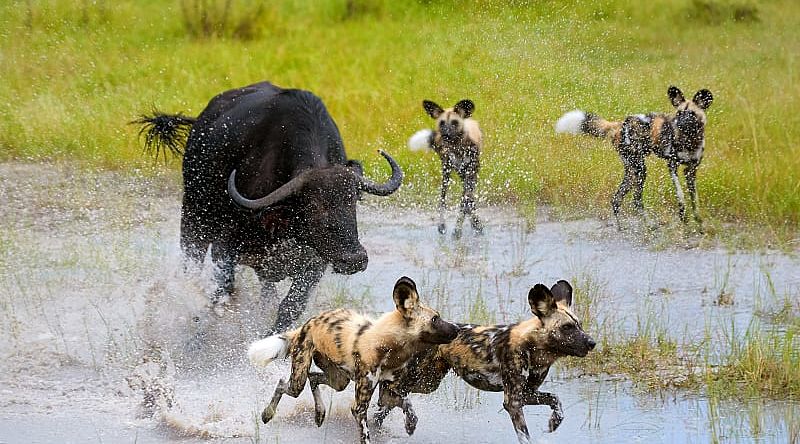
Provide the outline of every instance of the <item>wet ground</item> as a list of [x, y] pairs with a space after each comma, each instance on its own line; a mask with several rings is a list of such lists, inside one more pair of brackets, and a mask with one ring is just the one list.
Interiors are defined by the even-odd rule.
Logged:
[[[274, 420], [266, 427], [256, 420], [279, 378], [289, 373], [285, 362], [257, 372], [244, 361], [245, 346], [270, 319], [276, 301], [259, 302], [256, 278], [249, 269], [239, 271], [236, 298], [223, 309], [209, 310], [205, 301], [211, 286], [209, 269], [190, 274], [183, 272], [178, 244], [180, 190], [176, 175], [148, 177], [136, 173], [88, 172], [64, 166], [0, 163], [0, 381], [0, 443], [35, 442], [352, 442], [357, 434], [348, 410], [353, 392], [325, 393], [332, 409], [323, 428], [314, 426], [311, 396], [306, 392], [296, 401], [285, 397]], [[376, 313], [391, 309], [391, 286], [401, 274], [415, 278], [423, 299], [450, 319], [477, 322], [512, 322], [530, 316], [525, 297], [532, 284], [567, 279], [578, 287], [591, 287], [596, 320], [631, 334], [644, 319], [659, 324], [673, 337], [700, 339], [725, 327], [744, 331], [757, 311], [767, 311], [785, 295], [800, 295], [800, 259], [793, 253], [732, 251], [651, 244], [596, 220], [552, 221], [543, 212], [532, 229], [508, 208], [482, 208], [487, 232], [478, 238], [466, 227], [464, 238], [457, 242], [436, 232], [433, 212], [420, 209], [378, 206], [368, 200], [359, 211], [359, 230], [370, 257], [368, 271], [349, 277], [325, 274], [307, 314], [340, 305]], [[740, 441], [785, 442], [798, 436], [798, 404], [761, 400], [710, 404], [702, 395], [679, 392], [656, 395], [641, 391], [621, 377], [578, 377], [573, 372], [553, 371], [541, 388], [561, 397], [566, 419], [556, 433], [544, 433], [550, 409], [543, 407], [526, 407], [526, 416], [534, 442], [683, 442]], [[420, 421], [414, 437], [406, 437], [400, 412], [392, 413], [382, 429], [374, 429], [375, 442], [515, 442], [515, 436], [499, 395], [478, 392], [450, 377], [434, 395], [413, 397]]]

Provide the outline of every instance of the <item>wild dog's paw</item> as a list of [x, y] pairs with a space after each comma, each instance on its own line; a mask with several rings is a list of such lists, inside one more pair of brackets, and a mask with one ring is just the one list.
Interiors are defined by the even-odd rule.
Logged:
[[463, 231], [460, 227], [453, 230], [452, 236], [454, 240], [459, 240], [462, 236]]
[[477, 216], [473, 216], [472, 221], [472, 227], [476, 234], [480, 235], [483, 234], [484, 226], [482, 222]]
[[406, 432], [410, 437], [414, 433], [418, 422], [418, 418], [414, 411], [410, 410], [406, 412], [405, 427]]
[[563, 414], [559, 411], [553, 411], [548, 424], [548, 432], [552, 433], [558, 428], [564, 419]]
[[320, 409], [316, 409], [315, 412], [315, 422], [317, 426], [317, 427], [321, 427], [325, 419], [326, 413], [324, 409], [324, 408]]
[[263, 411], [261, 417], [262, 423], [266, 424], [273, 418], [276, 412], [275, 408], [271, 406], [267, 406]]
[[446, 224], [444, 223], [439, 223], [438, 226], [438, 232], [443, 235], [444, 234], [446, 233]]

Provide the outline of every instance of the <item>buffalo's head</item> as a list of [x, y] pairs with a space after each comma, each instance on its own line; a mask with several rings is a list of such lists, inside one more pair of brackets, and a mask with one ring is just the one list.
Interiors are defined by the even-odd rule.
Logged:
[[331, 263], [335, 273], [352, 274], [366, 269], [368, 259], [367, 252], [358, 240], [356, 205], [362, 192], [382, 196], [386, 196], [396, 191], [402, 183], [403, 172], [393, 158], [384, 152], [380, 151], [392, 168], [392, 176], [386, 183], [378, 184], [364, 177], [361, 165], [353, 161], [347, 163], [305, 170], [280, 187], [264, 197], [253, 200], [244, 197], [236, 190], [234, 169], [228, 179], [228, 193], [238, 205], [251, 209], [265, 209], [290, 203], [290, 211], [293, 215], [291, 223], [297, 225], [292, 227], [293, 237], [314, 249], [325, 262]]

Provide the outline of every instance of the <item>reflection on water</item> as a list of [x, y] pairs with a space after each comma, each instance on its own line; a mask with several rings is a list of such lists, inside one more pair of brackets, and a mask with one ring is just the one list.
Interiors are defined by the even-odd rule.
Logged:
[[[282, 401], [277, 418], [265, 427], [256, 420], [278, 378], [289, 374], [285, 362], [257, 372], [244, 362], [244, 345], [255, 337], [260, 325], [271, 323], [277, 300], [259, 301], [257, 279], [249, 269], [237, 274], [237, 295], [228, 306], [209, 311], [205, 296], [211, 290], [210, 269], [184, 272], [178, 246], [179, 189], [175, 177], [143, 177], [113, 173], [90, 173], [49, 165], [2, 164], [0, 172], [0, 266], [0, 437], [9, 442], [50, 442], [59, 438], [75, 442], [192, 442], [225, 436], [233, 442], [352, 442], [356, 432], [348, 409], [353, 392], [325, 393], [332, 406], [324, 427], [314, 427], [311, 393]], [[340, 305], [375, 312], [392, 309], [391, 287], [400, 274], [415, 278], [423, 298], [450, 319], [480, 322], [511, 322], [528, 317], [527, 290], [538, 281], [550, 284], [561, 278], [594, 282], [603, 297], [595, 303], [597, 323], [615, 322], [622, 331], [633, 332], [638, 318], [657, 318], [673, 337], [702, 338], [709, 331], [731, 323], [744, 332], [755, 311], [775, 312], [768, 294], [798, 294], [800, 266], [796, 257], [773, 253], [729, 253], [722, 250], [648, 249], [594, 220], [563, 222], [539, 220], [533, 232], [510, 211], [500, 208], [482, 209], [487, 234], [476, 238], [467, 230], [461, 242], [437, 235], [433, 213], [419, 209], [374, 207], [368, 201], [359, 209], [360, 234], [370, 256], [368, 271], [350, 277], [325, 275], [306, 315]], [[567, 417], [558, 432], [546, 434], [548, 407], [527, 407], [526, 416], [535, 442], [559, 442], [585, 438], [598, 442], [778, 442], [797, 441], [800, 431], [796, 404], [771, 401], [722, 402], [684, 393], [645, 394], [620, 378], [588, 378], [555, 371], [541, 388], [559, 395]], [[500, 394], [478, 392], [449, 377], [434, 395], [413, 397], [420, 420], [415, 436], [406, 438], [400, 412], [393, 413], [375, 436], [376, 442], [513, 442], [515, 437]], [[717, 298], [727, 291], [735, 303], [719, 304]]]

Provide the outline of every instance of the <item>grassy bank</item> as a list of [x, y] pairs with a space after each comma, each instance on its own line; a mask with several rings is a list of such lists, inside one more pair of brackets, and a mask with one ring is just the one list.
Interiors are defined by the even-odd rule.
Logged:
[[[424, 97], [449, 105], [464, 97], [474, 99], [486, 139], [481, 188], [485, 200], [520, 202], [523, 206], [546, 202], [573, 214], [608, 215], [610, 198], [621, 177], [621, 164], [612, 149], [602, 141], [553, 134], [552, 125], [562, 112], [578, 107], [615, 119], [634, 112], [671, 111], [665, 92], [670, 83], [680, 86], [688, 96], [704, 86], [716, 95], [709, 113], [706, 156], [698, 178], [702, 212], [714, 223], [744, 222], [783, 240], [796, 234], [800, 221], [800, 161], [796, 142], [800, 137], [800, 85], [797, 81], [800, 46], [800, 4], [788, 0], [758, 3], [711, 0], [654, 1], [647, 5], [610, 2], [445, 1], [395, 2], [376, 0], [281, 1], [277, 2], [233, 1], [227, 14], [212, 8], [209, 20], [197, 14], [195, 1], [6, 1], [0, 7], [0, 154], [5, 159], [75, 159], [94, 166], [117, 168], [148, 167], [153, 161], [142, 157], [136, 128], [125, 124], [155, 106], [170, 112], [199, 113], [213, 94], [267, 78], [277, 84], [310, 89], [323, 98], [340, 127], [350, 156], [364, 159], [373, 175], [385, 167], [373, 150], [381, 147], [395, 154], [407, 170], [406, 196], [422, 193], [424, 200], [435, 194], [439, 163], [432, 154], [411, 153], [404, 146], [411, 132], [431, 124], [419, 104]], [[672, 219], [674, 200], [665, 167], [653, 159], [646, 191], [646, 206]], [[213, 18], [225, 16], [225, 25], [214, 25]]]

